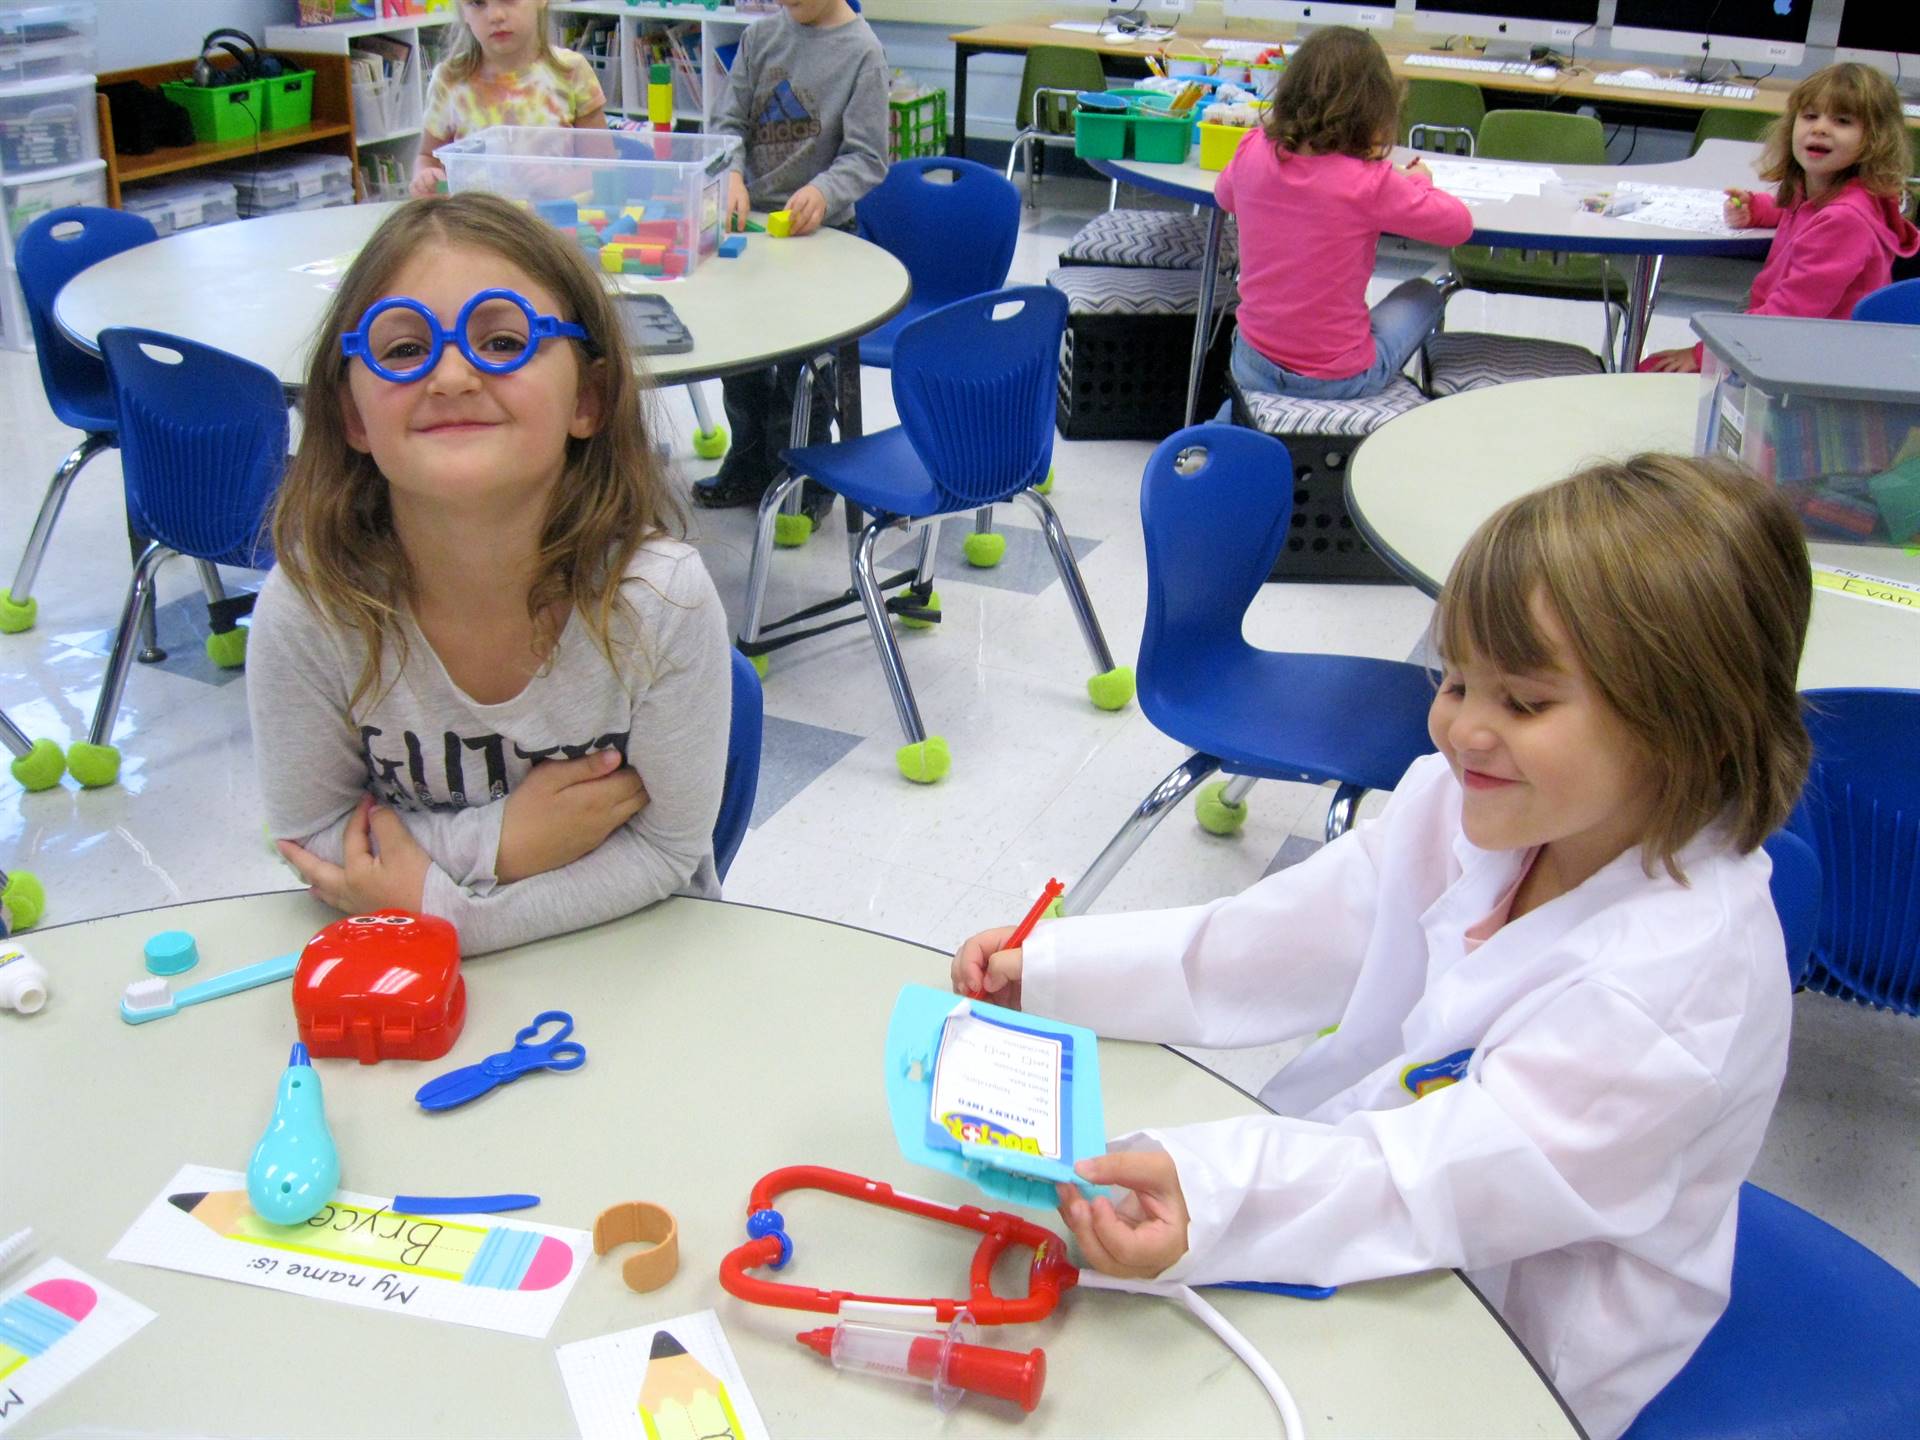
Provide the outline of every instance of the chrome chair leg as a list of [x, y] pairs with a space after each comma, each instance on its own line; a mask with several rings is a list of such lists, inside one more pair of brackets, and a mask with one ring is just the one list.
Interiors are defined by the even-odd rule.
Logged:
[[87, 462], [101, 451], [115, 445], [115, 437], [109, 433], [89, 432], [63, 460], [50, 481], [8, 593], [15, 603], [23, 605], [31, 598], [31, 591], [53, 529], [76, 477]]
[[1041, 527], [1088, 650], [1097, 668], [1096, 673], [1105, 674], [1115, 668], [1114, 660], [1103, 634], [1068, 539], [1055, 510], [1044, 496], [1029, 488], [1018, 493], [1020, 498], [1034, 510], [1041, 522]]
[[760, 499], [748, 577], [745, 614], [739, 640], [743, 645], [759, 641], [774, 541], [774, 522], [788, 495], [797, 491], [803, 476], [790, 472], [769, 485]]
[[1329, 807], [1324, 831], [1326, 842], [1331, 843], [1351, 828], [1356, 818], [1360, 802], [1368, 792], [1366, 787], [1344, 781], [1337, 788]]
[[1084, 873], [1068, 887], [1062, 902], [1062, 915], [1069, 916], [1085, 913], [1165, 816], [1218, 770], [1220, 762], [1216, 757], [1196, 752], [1171, 771], [1145, 798]]
[[159, 568], [177, 553], [156, 541], [149, 544], [136, 563], [104, 680], [88, 732], [88, 743], [98, 746], [108, 745], [133, 656], [136, 632], [151, 622], [155, 597], [154, 582]]
[[227, 593], [217, 567], [213, 562], [196, 559], [195, 563], [206, 599], [211, 604], [227, 598]]
[[1258, 781], [1258, 777], [1247, 774], [1231, 775], [1225, 783], [1221, 797], [1224, 804], [1234, 806], [1241, 805]]
[[934, 579], [937, 545], [941, 521], [936, 518], [923, 523], [914, 584], [920, 586], [930, 586]]
[[[871, 520], [863, 530], [852, 571], [852, 576], [888, 685], [900, 725], [910, 744], [924, 743], [927, 737], [885, 606], [885, 600], [874, 569], [874, 550], [879, 533], [887, 526], [878, 520]], [[923, 563], [927, 560], [923, 541]]]
[[33, 752], [33, 742], [11, 720], [4, 709], [0, 709], [0, 743], [17, 758], [25, 758]]
[[981, 507], [974, 512], [974, 522], [973, 533], [978, 534], [993, 534], [993, 507], [990, 505]]

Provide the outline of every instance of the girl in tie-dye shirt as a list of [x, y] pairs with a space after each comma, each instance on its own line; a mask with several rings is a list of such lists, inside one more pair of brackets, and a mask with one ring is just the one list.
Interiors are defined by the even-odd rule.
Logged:
[[549, 44], [546, 0], [459, 0], [463, 24], [450, 55], [434, 71], [427, 98], [422, 141], [412, 185], [413, 195], [431, 195], [445, 178], [444, 169], [433, 156], [436, 148], [480, 129], [498, 125], [604, 128], [605, 98], [591, 67], [581, 55]]

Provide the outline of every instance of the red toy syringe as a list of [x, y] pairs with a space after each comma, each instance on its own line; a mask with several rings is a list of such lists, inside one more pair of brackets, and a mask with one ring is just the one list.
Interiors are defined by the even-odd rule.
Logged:
[[929, 1386], [936, 1407], [943, 1412], [952, 1409], [969, 1390], [1013, 1402], [1029, 1413], [1037, 1407], [1044, 1387], [1046, 1367], [1044, 1351], [1038, 1348], [1026, 1353], [972, 1344], [972, 1326], [963, 1313], [943, 1334], [848, 1321], [800, 1333], [795, 1338], [828, 1359], [838, 1370], [862, 1370]]

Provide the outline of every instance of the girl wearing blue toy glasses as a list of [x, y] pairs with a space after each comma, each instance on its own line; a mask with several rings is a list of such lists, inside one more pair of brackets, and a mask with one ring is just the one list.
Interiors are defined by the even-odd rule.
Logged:
[[697, 553], [679, 538], [683, 515], [651, 446], [630, 357], [610, 298], [578, 252], [540, 221], [495, 196], [464, 194], [409, 203], [380, 227], [348, 271], [320, 331], [304, 388], [302, 441], [273, 509], [276, 568], [259, 596], [250, 643], [250, 701], [268, 828], [313, 894], [351, 914], [393, 906], [453, 920], [465, 954], [501, 948], [619, 916], [672, 892], [718, 895], [711, 845], [729, 732], [730, 656], [724, 613]]

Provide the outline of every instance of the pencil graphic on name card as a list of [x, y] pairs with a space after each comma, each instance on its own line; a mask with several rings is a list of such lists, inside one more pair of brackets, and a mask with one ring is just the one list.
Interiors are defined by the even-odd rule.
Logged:
[[83, 1282], [69, 1279], [53, 1279], [39, 1283], [0, 1306], [0, 1381], [15, 1372], [70, 1333], [96, 1307], [97, 1293]]
[[655, 1333], [637, 1406], [648, 1440], [739, 1440], [741, 1429], [724, 1385], [670, 1333], [664, 1330]]
[[244, 1191], [181, 1192], [168, 1197], [170, 1203], [225, 1240], [495, 1289], [526, 1291], [544, 1290], [564, 1281], [572, 1270], [573, 1252], [563, 1240], [531, 1230], [507, 1226], [476, 1226], [332, 1201], [305, 1224], [285, 1226], [268, 1223], [253, 1212]]

